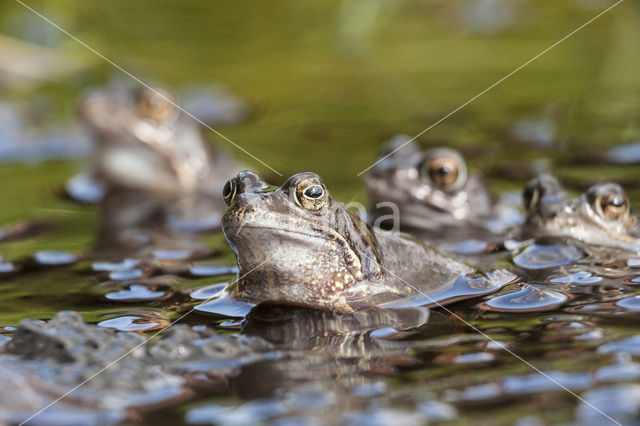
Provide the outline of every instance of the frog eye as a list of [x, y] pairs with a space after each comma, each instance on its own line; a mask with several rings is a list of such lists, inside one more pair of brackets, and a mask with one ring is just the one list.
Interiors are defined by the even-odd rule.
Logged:
[[461, 157], [454, 152], [437, 150], [426, 156], [420, 167], [420, 171], [423, 178], [427, 180], [433, 185], [439, 189], [446, 191], [454, 191], [459, 189], [466, 181], [467, 173], [466, 165]]
[[232, 180], [228, 180], [230, 181], [227, 181], [223, 188], [222, 194], [225, 202], [227, 206], [231, 205], [236, 194], [237, 188], [236, 183]]
[[316, 211], [321, 210], [324, 206], [328, 198], [327, 192], [323, 186], [313, 180], [308, 179], [301, 182], [297, 185], [295, 194], [297, 203], [301, 206], [309, 210]]
[[536, 186], [528, 186], [525, 190], [523, 194], [523, 203], [526, 211], [533, 211], [536, 206], [540, 198], [540, 189]]
[[138, 96], [137, 102], [139, 111], [142, 116], [161, 122], [166, 120], [175, 112], [175, 104], [171, 95], [167, 91], [160, 89], [143, 89]]
[[596, 209], [603, 218], [611, 220], [620, 220], [626, 218], [629, 213], [629, 204], [625, 196], [621, 194], [613, 194], [609, 195], [601, 195], [596, 202]]

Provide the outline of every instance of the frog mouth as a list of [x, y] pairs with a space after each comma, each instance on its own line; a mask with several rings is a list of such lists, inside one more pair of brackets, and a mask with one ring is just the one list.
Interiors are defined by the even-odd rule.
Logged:
[[229, 235], [234, 237], [240, 235], [243, 229], [250, 229], [263, 230], [278, 234], [293, 234], [322, 239], [335, 239], [331, 232], [322, 230], [318, 228], [313, 229], [317, 229], [317, 233], [307, 232], [300, 230], [280, 228], [268, 226], [249, 224], [232, 224], [234, 225], [224, 226]]

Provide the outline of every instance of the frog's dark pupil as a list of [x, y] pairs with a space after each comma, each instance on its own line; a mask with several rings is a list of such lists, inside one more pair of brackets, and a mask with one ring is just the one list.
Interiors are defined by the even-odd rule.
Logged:
[[444, 176], [448, 174], [452, 171], [450, 167], [446, 166], [441, 166], [437, 171], [438, 174], [442, 176]]
[[614, 207], [622, 207], [625, 203], [623, 198], [618, 196], [614, 196], [609, 200], [609, 204]]
[[317, 199], [321, 197], [323, 194], [323, 190], [320, 186], [316, 185], [314, 185], [309, 187], [304, 191], [304, 195], [309, 198], [313, 199]]
[[224, 198], [228, 198], [231, 194], [232, 190], [231, 181], [227, 181], [223, 189], [223, 196]]

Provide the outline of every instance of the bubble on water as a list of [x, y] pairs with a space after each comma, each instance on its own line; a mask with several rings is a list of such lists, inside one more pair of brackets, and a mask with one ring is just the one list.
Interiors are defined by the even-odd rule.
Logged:
[[486, 384], [476, 385], [470, 386], [464, 389], [461, 394], [460, 397], [461, 400], [470, 402], [475, 401], [481, 401], [493, 399], [500, 397], [503, 394], [502, 389], [497, 383], [488, 383]]
[[495, 360], [495, 356], [491, 353], [485, 352], [474, 353], [462, 354], [455, 357], [452, 361], [453, 364], [481, 364], [491, 362]]
[[574, 340], [578, 341], [582, 341], [599, 340], [603, 338], [604, 334], [602, 330], [596, 329], [598, 330], [593, 330], [586, 333], [584, 333], [574, 337]]
[[594, 374], [594, 376], [598, 382], [632, 381], [640, 380], [640, 364], [629, 362], [623, 362], [621, 363], [604, 366], [598, 369]]
[[0, 257], [0, 273], [10, 273], [15, 271], [16, 269], [15, 265], [12, 262], [3, 260]]
[[241, 330], [242, 326], [244, 325], [245, 321], [243, 318], [242, 320], [234, 321], [225, 321], [218, 323], [218, 327], [225, 329], [234, 330]]
[[488, 242], [472, 239], [450, 244], [446, 244], [440, 247], [442, 251], [449, 253], [462, 254], [469, 254], [480, 253], [484, 251], [488, 246]]
[[541, 419], [535, 416], [526, 416], [517, 420], [514, 424], [514, 426], [544, 426], [548, 423], [545, 422]]
[[517, 266], [527, 269], [538, 270], [565, 265], [576, 261], [583, 257], [583, 253], [575, 247], [571, 245], [545, 245], [533, 244], [512, 259]]
[[499, 269], [486, 274], [486, 277], [475, 277], [461, 276], [456, 279], [451, 287], [441, 292], [426, 296], [422, 294], [378, 305], [379, 307], [389, 309], [400, 308], [423, 307], [432, 307], [441, 304], [476, 297], [493, 293], [501, 289], [507, 285], [517, 280], [517, 276], [509, 271]]
[[158, 317], [148, 317], [129, 315], [109, 319], [99, 322], [97, 325], [102, 327], [115, 329], [119, 331], [148, 331], [160, 329], [165, 327], [170, 323], [166, 320]]
[[494, 340], [488, 341], [485, 347], [488, 350], [504, 350], [508, 349], [509, 345], [507, 342], [502, 342]]
[[320, 409], [335, 404], [337, 399], [335, 393], [318, 384], [312, 382], [308, 385], [304, 385], [290, 392], [286, 397], [287, 402], [295, 407], [306, 409]]
[[629, 164], [636, 163], [640, 162], [640, 142], [635, 142], [628, 144], [624, 145], [620, 145], [612, 148], [607, 152], [606, 157], [608, 161], [613, 163], [620, 164]]
[[193, 408], [187, 411], [185, 418], [186, 422], [192, 424], [220, 424], [231, 425], [254, 424], [261, 424], [267, 420], [287, 414], [283, 402], [271, 399], [265, 399], [252, 401], [236, 407], [226, 407], [218, 405], [209, 405]]
[[616, 306], [623, 308], [630, 311], [640, 311], [640, 296], [636, 294], [636, 296], [629, 297], [621, 299], [616, 302], [615, 303]]
[[635, 356], [640, 356], [640, 335], [637, 335], [620, 340], [604, 344], [597, 349], [598, 352], [607, 354], [618, 353], [626, 353]]
[[547, 371], [549, 372], [539, 373], [523, 376], [514, 376], [505, 378], [502, 383], [502, 387], [506, 393], [514, 395], [519, 394], [526, 394], [539, 393], [549, 391], [563, 390], [563, 388], [574, 390], [586, 389], [593, 384], [593, 379], [591, 375], [587, 373], [568, 373], [560, 371]]
[[399, 332], [396, 329], [388, 327], [384, 327], [386, 328], [382, 328], [371, 331], [369, 335], [372, 338], [384, 339], [395, 335]]
[[220, 298], [205, 302], [195, 307], [194, 310], [200, 313], [204, 313], [213, 314], [217, 316], [230, 317], [245, 317], [250, 312], [254, 305], [231, 298], [226, 295]]
[[169, 294], [169, 291], [153, 290], [146, 285], [136, 284], [132, 284], [126, 289], [121, 290], [108, 293], [104, 296], [109, 300], [126, 301], [151, 300], [159, 299]]
[[118, 281], [133, 280], [142, 277], [145, 273], [140, 269], [134, 269], [114, 271], [109, 273], [109, 277], [111, 280]]
[[415, 425], [423, 425], [424, 421], [418, 413], [411, 412], [403, 410], [388, 408], [376, 408], [374, 407], [362, 412], [350, 412], [345, 414], [343, 424], [346, 426], [359, 425], [393, 425], [397, 424], [410, 426]]
[[627, 260], [627, 266], [634, 268], [640, 267], [640, 258], [631, 258]]
[[228, 284], [226, 283], [219, 283], [199, 288], [195, 290], [190, 293], [190, 297], [197, 300], [206, 300], [211, 298], [223, 296], [224, 295], [224, 291]]
[[139, 260], [127, 258], [120, 262], [115, 263], [113, 262], [94, 262], [92, 265], [92, 269], [97, 272], [103, 272], [124, 271], [132, 269], [139, 264]]
[[160, 260], [168, 261], [181, 260], [185, 260], [191, 258], [194, 254], [193, 250], [179, 249], [173, 250], [155, 250], [152, 254], [155, 259]]
[[380, 381], [378, 382], [359, 384], [357, 384], [351, 388], [350, 393], [356, 396], [372, 396], [384, 394], [388, 391], [388, 385], [384, 382]]
[[599, 282], [603, 280], [603, 278], [599, 276], [595, 276], [591, 273], [587, 271], [580, 271], [575, 273], [569, 274], [556, 273], [549, 276], [547, 281], [551, 283], [572, 284], [591, 284]]
[[202, 264], [198, 264], [190, 267], [189, 272], [192, 275], [200, 277], [201, 276], [211, 276], [228, 275], [237, 274], [238, 270], [237, 266], [226, 266], [214, 265]]
[[67, 265], [76, 262], [77, 257], [73, 254], [67, 252], [57, 251], [50, 250], [52, 251], [39, 251], [34, 254], [34, 258], [37, 263], [41, 265], [55, 266], [60, 265]]
[[83, 173], [72, 177], [65, 183], [65, 191], [71, 198], [82, 203], [91, 204], [97, 203], [104, 198], [106, 191], [104, 184], [92, 178], [90, 175]]
[[542, 289], [531, 285], [524, 285], [520, 290], [514, 292], [493, 297], [479, 306], [482, 309], [499, 312], [535, 312], [555, 309], [564, 303], [568, 300], [568, 296], [558, 292], [546, 289]]
[[638, 413], [640, 412], [640, 385], [636, 384], [620, 385], [603, 387], [586, 392], [582, 396], [581, 401], [576, 409], [576, 417], [581, 424], [611, 424], [611, 418], [623, 424], [637, 420]]
[[433, 401], [424, 401], [417, 404], [416, 409], [421, 413], [423, 417], [429, 420], [439, 421], [446, 420], [452, 420], [458, 417], [458, 413], [457, 409], [453, 406], [449, 404], [443, 402], [437, 401], [431, 400]]

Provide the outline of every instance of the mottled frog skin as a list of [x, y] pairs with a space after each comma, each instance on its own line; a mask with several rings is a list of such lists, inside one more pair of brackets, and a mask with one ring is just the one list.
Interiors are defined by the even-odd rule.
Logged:
[[[410, 233], [431, 238], [469, 238], [478, 237], [483, 238], [492, 233], [488, 230], [495, 219], [515, 212], [505, 212], [502, 205], [497, 205], [482, 179], [468, 171], [464, 158], [456, 150], [445, 148], [435, 148], [423, 151], [413, 141], [402, 146], [409, 138], [402, 136], [397, 136], [390, 141], [383, 152], [383, 156], [392, 153], [377, 164], [365, 178], [365, 187], [370, 199], [370, 223], [374, 224], [384, 216], [388, 216], [392, 212], [384, 203], [393, 203], [399, 210], [399, 228]], [[390, 223], [384, 222], [380, 225], [388, 228]]]
[[225, 235], [236, 255], [240, 273], [232, 295], [255, 303], [267, 301], [348, 312], [363, 306], [369, 306], [406, 298], [422, 298], [449, 290], [460, 280], [472, 282], [480, 288], [490, 280], [466, 264], [445, 255], [422, 242], [401, 234], [372, 228], [338, 202], [331, 198], [322, 179], [314, 173], [302, 173], [292, 176], [281, 188], [271, 189], [253, 172], [243, 172], [225, 185], [224, 194], [229, 207], [224, 215], [222, 224]]
[[554, 238], [570, 238], [590, 245], [636, 249], [640, 248], [640, 227], [637, 213], [632, 210], [627, 196], [623, 188], [615, 183], [602, 183], [591, 186], [585, 193], [574, 199], [568, 198], [565, 190], [553, 176], [541, 175], [528, 183], [523, 195], [527, 217], [520, 233], [520, 239], [548, 237]]

